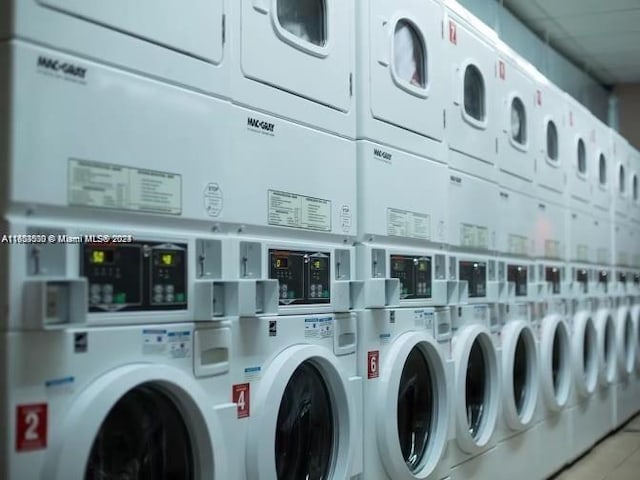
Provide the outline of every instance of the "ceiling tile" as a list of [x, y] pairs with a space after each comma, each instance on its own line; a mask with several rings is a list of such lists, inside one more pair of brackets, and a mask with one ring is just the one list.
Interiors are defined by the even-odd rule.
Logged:
[[539, 19], [546, 18], [546, 13], [534, 2], [530, 0], [504, 0], [504, 5], [518, 17], [523, 20]]
[[618, 11], [636, 9], [640, 7], [639, 0], [563, 0], [520, 0], [535, 4], [542, 10], [552, 17], [569, 16], [574, 16], [584, 14], [606, 13]]
[[551, 20], [558, 25], [564, 31], [566, 36], [588, 36], [598, 34], [608, 34], [614, 32], [618, 34], [632, 32], [640, 32], [640, 8], [623, 12], [613, 12], [556, 18]]

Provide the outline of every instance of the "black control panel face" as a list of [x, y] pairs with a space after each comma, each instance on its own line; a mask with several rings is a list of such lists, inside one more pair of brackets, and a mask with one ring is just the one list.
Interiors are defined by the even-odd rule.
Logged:
[[604, 292], [607, 293], [608, 289], [609, 277], [608, 272], [604, 271], [600, 271], [598, 275], [598, 281], [604, 288]]
[[626, 284], [627, 282], [627, 274], [624, 272], [619, 272], [618, 275], [618, 281], [619, 283]]
[[560, 294], [561, 284], [560, 269], [555, 267], [545, 267], [545, 281], [552, 285], [552, 294]]
[[187, 245], [155, 242], [134, 242], [134, 243], [112, 245], [90, 244], [82, 246], [80, 267], [81, 275], [87, 278], [89, 286], [89, 312], [180, 310], [187, 308]]
[[640, 274], [635, 274], [633, 280], [634, 285], [639, 286], [640, 284]]
[[515, 284], [515, 293], [516, 297], [526, 296], [528, 283], [527, 278], [527, 267], [520, 265], [507, 265], [507, 281]]
[[588, 274], [587, 270], [582, 269], [578, 269], [576, 272], [576, 280], [581, 287], [582, 292], [584, 293], [588, 293]]
[[468, 282], [468, 294], [469, 298], [485, 297], [487, 295], [486, 291], [487, 283], [487, 267], [486, 262], [479, 262], [459, 261], [459, 280]]
[[330, 289], [330, 253], [320, 252], [278, 250], [270, 249], [269, 254], [269, 278], [279, 280], [279, 301], [280, 305], [327, 304], [331, 302]]
[[390, 277], [399, 279], [400, 283], [400, 298], [404, 300], [432, 298], [432, 257], [423, 257], [396, 255], [390, 255]]

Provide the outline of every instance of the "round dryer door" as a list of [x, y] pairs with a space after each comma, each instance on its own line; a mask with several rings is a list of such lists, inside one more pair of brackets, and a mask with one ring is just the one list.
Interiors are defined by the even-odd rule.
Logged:
[[249, 478], [260, 479], [296, 480], [300, 479], [319, 480], [334, 478], [350, 478], [348, 474], [353, 440], [350, 436], [352, 431], [351, 424], [355, 419], [351, 403], [353, 396], [347, 394], [348, 385], [341, 375], [342, 370], [331, 350], [312, 345], [295, 345], [281, 352], [267, 367], [252, 401], [252, 415], [247, 436], [247, 451], [246, 466]]
[[575, 315], [573, 329], [573, 362], [575, 383], [578, 393], [583, 397], [591, 396], [595, 390], [598, 378], [598, 346], [596, 329], [592, 318], [589, 313], [583, 311]]
[[619, 368], [622, 375], [626, 377], [633, 372], [635, 364], [635, 339], [634, 324], [630, 310], [627, 306], [618, 308], [617, 319], [617, 335], [618, 357]]
[[86, 387], [69, 409], [69, 413], [60, 426], [61, 435], [56, 441], [58, 448], [49, 450], [46, 467], [52, 478], [96, 480], [115, 478], [185, 480], [205, 478], [217, 478], [228, 474], [223, 469], [224, 460], [219, 461], [220, 466], [214, 465], [214, 452], [225, 458], [223, 441], [212, 436], [221, 431], [215, 411], [206, 407], [210, 400], [199, 384], [187, 374], [175, 368], [150, 364], [134, 364], [111, 371]]
[[510, 428], [514, 430], [521, 430], [531, 423], [535, 411], [538, 394], [538, 364], [535, 338], [532, 328], [524, 321], [513, 321], [506, 324], [502, 332], [503, 343], [502, 348], [502, 383], [505, 418]]
[[490, 333], [487, 328], [479, 325], [472, 325], [464, 328], [455, 335], [454, 339], [455, 383], [456, 427], [458, 444], [463, 451], [472, 454], [477, 453], [489, 443], [496, 426], [499, 404], [499, 383], [497, 355]]
[[600, 366], [599, 373], [600, 386], [605, 386], [610, 385], [615, 380], [616, 364], [616, 332], [613, 318], [608, 310], [603, 309], [598, 312], [596, 320], [596, 327], [598, 335], [598, 354]]
[[540, 374], [541, 386], [545, 403], [550, 410], [556, 412], [565, 407], [568, 401], [571, 387], [570, 360], [570, 344], [567, 326], [561, 316], [554, 314], [544, 317], [541, 324], [540, 341]]
[[631, 309], [631, 313], [634, 324], [634, 335], [635, 339], [633, 343], [634, 343], [636, 354], [636, 362], [635, 367], [637, 372], [640, 373], [640, 305], [634, 304]]
[[389, 478], [427, 479], [435, 469], [444, 453], [449, 425], [449, 411], [447, 393], [447, 383], [444, 362], [436, 344], [432, 339], [423, 333], [415, 332], [405, 334], [396, 340], [386, 353], [377, 394], [377, 439], [379, 451]]

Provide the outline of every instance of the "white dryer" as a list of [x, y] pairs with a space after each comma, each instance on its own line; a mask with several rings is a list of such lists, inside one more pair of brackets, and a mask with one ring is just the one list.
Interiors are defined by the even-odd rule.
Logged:
[[454, 247], [469, 250], [494, 250], [496, 245], [496, 216], [490, 208], [481, 208], [490, 199], [496, 199], [496, 170], [497, 158], [496, 149], [500, 120], [497, 103], [495, 33], [456, 2], [447, 2], [445, 4], [445, 29], [446, 52], [450, 69], [448, 104], [446, 114], [446, 135], [448, 147], [449, 180], [448, 185], [448, 230], [449, 244]]
[[538, 446], [535, 450], [533, 478], [547, 478], [564, 467], [566, 463], [570, 442], [569, 417], [566, 412], [573, 387], [571, 348], [571, 336], [568, 324], [568, 306], [565, 298], [551, 298], [537, 303], [534, 320], [539, 347], [540, 398], [536, 415], [536, 423], [533, 435], [537, 438]]
[[[443, 247], [447, 240], [447, 176], [443, 116], [445, 104], [446, 76], [439, 66], [444, 60], [443, 42], [440, 33], [443, 12], [440, 2], [409, 0], [400, 2], [367, 0], [358, 3], [358, 49], [359, 53], [358, 76], [357, 190], [358, 194], [358, 279], [364, 282], [364, 307], [383, 307], [399, 300], [402, 305], [446, 305], [446, 257]], [[393, 278], [398, 278], [401, 284], [394, 283]], [[400, 288], [399, 295], [392, 290]]]
[[[593, 142], [596, 147], [592, 158], [594, 172], [597, 172], [594, 178], [595, 182], [593, 190], [592, 201], [592, 205], [597, 212], [596, 216], [602, 216], [611, 217], [611, 209], [613, 205], [614, 192], [621, 188], [626, 197], [626, 160], [622, 160], [619, 165], [616, 165], [616, 159], [614, 158], [612, 141], [609, 127], [593, 116], [594, 129]], [[620, 176], [625, 177], [623, 185], [619, 185], [619, 180]], [[605, 235], [604, 228], [601, 235]]]
[[[57, 50], [42, 53], [28, 66], [45, 74], [76, 83], [92, 83], [96, 81], [90, 63], [101, 62], [163, 81], [216, 96], [229, 98], [229, 42], [224, 30], [230, 2], [198, 0], [186, 6], [167, 0], [143, 0], [132, 2], [117, 0], [106, 3], [98, 0], [9, 0], [0, 7], [0, 18], [13, 20], [0, 23], [0, 38], [18, 39]], [[77, 56], [70, 62], [66, 52]]]
[[247, 2], [229, 2], [228, 34], [232, 40], [230, 55], [231, 67], [230, 76], [232, 99], [238, 105], [261, 112], [268, 124], [283, 119], [345, 137], [355, 138], [356, 119], [355, 108], [355, 2], [351, 0], [258, 0]]
[[564, 95], [545, 78], [540, 75], [536, 79], [536, 113], [533, 118], [538, 120], [533, 130], [534, 138], [538, 139], [536, 157], [536, 198], [538, 202], [535, 224], [536, 232], [535, 257], [554, 260], [564, 260], [567, 250], [567, 237], [568, 222], [565, 198], [566, 182], [563, 174], [565, 165], [569, 161], [566, 152], [567, 137], [565, 119]]
[[572, 441], [567, 445], [565, 459], [568, 464], [572, 462], [592, 447], [596, 441], [594, 414], [596, 405], [595, 394], [598, 382], [599, 365], [598, 346], [598, 337], [592, 309], [592, 299], [595, 288], [595, 272], [590, 266], [573, 264], [572, 268], [574, 281], [573, 297], [571, 301], [569, 324], [570, 326], [573, 388], [566, 413], [569, 417], [569, 437]]
[[0, 348], [3, 360], [0, 376], [3, 391], [7, 392], [2, 401], [3, 423], [8, 428], [0, 441], [2, 477], [13, 480], [28, 478], [123, 478], [237, 479], [238, 474], [240, 438], [236, 416], [237, 406], [231, 402], [230, 353], [231, 341], [229, 328], [225, 326], [212, 328], [211, 324], [182, 323], [178, 324], [153, 324], [141, 326], [77, 327], [45, 331], [2, 332]]
[[[538, 344], [532, 324], [531, 304], [527, 302], [519, 302], [515, 300], [506, 304], [507, 309], [501, 334], [502, 356], [501, 362], [502, 414], [498, 420], [497, 439], [498, 443], [493, 454], [493, 473], [490, 477], [509, 479], [522, 474], [522, 459], [525, 455], [534, 458], [538, 455], [539, 441], [535, 413], [538, 408], [540, 375], [539, 371]], [[535, 479], [534, 471], [528, 471], [526, 478]]]
[[491, 318], [489, 305], [479, 305], [451, 306], [453, 332], [452, 347], [452, 354], [454, 365], [453, 402], [456, 436], [449, 444], [447, 460], [451, 468], [450, 478], [455, 479], [462, 479], [477, 475], [482, 478], [490, 476], [495, 466], [494, 456], [496, 441], [496, 431], [502, 398], [499, 334], [492, 332], [490, 325]]
[[356, 315], [347, 313], [337, 315], [279, 316], [245, 317], [232, 322], [233, 343], [235, 359], [232, 374], [240, 421], [237, 426], [240, 479], [360, 478], [362, 471], [362, 380], [357, 371], [356, 346], [358, 342]]
[[358, 360], [359, 376], [364, 379], [363, 398], [363, 478], [374, 480], [445, 478], [449, 472], [444, 456], [448, 443], [454, 438], [452, 396], [453, 364], [451, 360], [451, 323], [448, 309], [419, 308], [371, 309], [358, 312]]

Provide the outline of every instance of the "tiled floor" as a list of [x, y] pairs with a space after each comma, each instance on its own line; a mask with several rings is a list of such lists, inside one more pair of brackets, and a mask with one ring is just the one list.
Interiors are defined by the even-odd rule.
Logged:
[[640, 415], [632, 420], [620, 430], [597, 445], [586, 455], [573, 465], [556, 476], [553, 480], [640, 480]]

